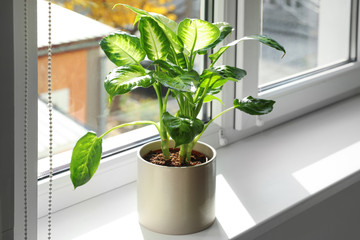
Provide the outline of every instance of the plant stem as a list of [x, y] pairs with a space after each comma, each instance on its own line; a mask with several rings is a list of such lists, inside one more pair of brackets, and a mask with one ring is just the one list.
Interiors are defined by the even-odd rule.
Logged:
[[186, 161], [189, 162], [191, 161], [191, 157], [192, 151], [194, 144], [194, 142], [192, 142], [188, 144], [187, 153], [186, 157]]
[[146, 125], [150, 124], [155, 125], [157, 129], [159, 132], [160, 134], [160, 129], [159, 125], [155, 122], [151, 121], [136, 121], [128, 123], [127, 123], [116, 126], [107, 131], [98, 138], [102, 138], [109, 133], [114, 130], [120, 128], [128, 126], [137, 125]]
[[210, 124], [217, 118], [221, 116], [223, 114], [229, 111], [234, 109], [236, 107], [233, 107], [235, 106], [231, 107], [225, 110], [218, 114], [207, 123], [204, 127], [202, 131], [199, 135], [194, 138], [193, 144], [195, 145], [197, 141], [198, 141], [201, 136], [205, 131]]
[[[195, 109], [195, 115], [197, 116], [201, 109], [203, 104], [204, 99], [209, 88], [212, 77], [211, 77], [206, 86], [201, 96], [200, 95], [200, 100], [199, 100]], [[197, 97], [198, 97], [199, 93], [197, 93], [196, 96], [195, 101]]]
[[169, 88], [164, 99], [163, 104], [163, 111], [164, 113], [167, 109], [167, 102], [169, 95], [171, 91]]
[[164, 112], [165, 111], [163, 107], [164, 103], [162, 99], [161, 86], [159, 83], [154, 83], [154, 86], [153, 84], [159, 103], [159, 116], [160, 126], [159, 133], [161, 140], [161, 149], [163, 153], [166, 160], [170, 159], [169, 142], [169, 138], [162, 119], [162, 116]]
[[184, 160], [187, 161], [188, 161], [187, 158], [187, 154], [188, 144], [182, 144], [180, 147], [179, 157], [181, 165], [182, 163], [183, 165]]

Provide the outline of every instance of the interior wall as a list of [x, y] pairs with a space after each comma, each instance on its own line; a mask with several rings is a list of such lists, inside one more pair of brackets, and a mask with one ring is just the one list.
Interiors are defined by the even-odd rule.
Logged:
[[0, 162], [0, 180], [1, 184], [0, 193], [0, 234], [1, 232], [0, 238], [5, 240], [12, 239], [12, 233], [14, 225], [14, 194], [13, 190], [14, 186], [14, 173], [13, 169], [14, 151], [14, 95], [14, 82], [11, 80], [14, 79], [14, 62], [14, 55], [12, 19], [13, 19], [13, 1], [9, 0], [2, 1], [0, 12], [0, 27], [2, 34], [0, 41], [0, 74], [2, 82], [2, 86], [0, 89], [0, 111], [2, 115], [0, 129], [1, 127], [0, 142], [1, 155]]

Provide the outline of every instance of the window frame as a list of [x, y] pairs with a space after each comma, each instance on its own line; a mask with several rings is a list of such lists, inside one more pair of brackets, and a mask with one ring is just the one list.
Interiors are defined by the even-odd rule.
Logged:
[[[275, 100], [274, 110], [271, 114], [253, 117], [238, 111], [224, 116], [216, 122], [220, 125], [222, 132], [223, 142], [231, 143], [260, 132], [310, 112], [343, 99], [354, 95], [360, 92], [360, 81], [357, 80], [360, 73], [360, 64], [354, 53], [359, 56], [360, 52], [358, 47], [360, 42], [358, 37], [359, 29], [359, 16], [358, 18], [359, 7], [358, 0], [353, 0], [351, 10], [356, 19], [351, 26], [351, 39], [356, 42], [355, 47], [350, 48], [350, 56], [352, 61], [341, 65], [334, 65], [322, 71], [315, 72], [299, 78], [296, 80], [259, 93], [258, 84], [258, 74], [260, 51], [260, 44], [253, 42], [247, 42], [236, 45], [236, 49], [237, 57], [229, 54], [224, 57], [223, 62], [227, 64], [231, 63], [235, 63], [237, 67], [246, 69], [248, 74], [245, 79], [238, 83], [231, 83], [226, 86], [222, 99], [226, 106], [232, 104], [233, 97], [242, 98], [249, 95], [262, 98]], [[262, 0], [249, 1], [242, 0], [238, 1], [226, 1], [223, 7], [217, 6], [216, 9], [220, 11], [220, 20], [226, 21], [233, 24], [235, 19], [235, 35], [239, 38], [245, 35], [257, 33], [261, 33], [261, 18]], [[235, 89], [234, 94], [230, 94], [232, 89]], [[218, 112], [222, 109], [218, 110], [214, 111]]]
[[[297, 81], [258, 93], [258, 72], [260, 51], [259, 44], [246, 43], [246, 49], [242, 43], [236, 46], [234, 51], [229, 51], [220, 59], [218, 63], [233, 65], [248, 70], [248, 75], [245, 80], [237, 84], [227, 83], [224, 87], [220, 97], [226, 106], [231, 106], [233, 99], [249, 95], [276, 100], [275, 110], [271, 114], [260, 117], [253, 117], [234, 110], [220, 117], [208, 129], [201, 140], [210, 144], [216, 148], [229, 144], [297, 117], [360, 92], [360, 82], [357, 78], [360, 74], [360, 65], [357, 60], [331, 69], [307, 76]], [[84, 186], [74, 191], [70, 180], [68, 171], [59, 174], [54, 177], [53, 197], [58, 200], [53, 205], [54, 212], [76, 203], [106, 192], [136, 180], [136, 148], [103, 158], [96, 174], [91, 181]], [[204, 8], [207, 3], [210, 8], [206, 18], [212, 21], [227, 21], [235, 27], [235, 31], [227, 41], [233, 40], [249, 33], [260, 32], [261, 23], [260, 18], [261, 0], [249, 1], [242, 0], [236, 1], [224, 1], [220, 0], [208, 1], [202, 0], [201, 3]], [[47, 200], [47, 178], [38, 182], [38, 217], [45, 216], [47, 212], [45, 207]], [[212, 109], [213, 116], [225, 108], [219, 104], [213, 104]], [[356, 44], [360, 44], [357, 35], [359, 31], [357, 23], [356, 30]], [[358, 4], [353, 11], [358, 12]], [[126, 134], [122, 134], [119, 138], [125, 138]], [[346, 79], [340, 82], [337, 78]], [[359, 49], [356, 49], [357, 55], [359, 55]]]

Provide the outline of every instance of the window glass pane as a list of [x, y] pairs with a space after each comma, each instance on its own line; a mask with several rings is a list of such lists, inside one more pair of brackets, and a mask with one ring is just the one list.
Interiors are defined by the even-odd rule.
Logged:
[[351, 0], [344, 0], [342, 1], [332, 0], [263, 0], [263, 17], [262, 28], [263, 34], [271, 37], [275, 39], [284, 46], [287, 52], [286, 56], [280, 61], [281, 54], [266, 46], [261, 47], [262, 53], [260, 61], [259, 83], [260, 87], [282, 81], [282, 80], [336, 63], [347, 61], [349, 59], [350, 41]]
[[[88, 1], [78, 0], [55, 0], [52, 6], [52, 42], [53, 46], [52, 63], [52, 86], [54, 111], [53, 115], [54, 129], [54, 155], [72, 149], [76, 141], [89, 130], [94, 131], [100, 134], [112, 127], [125, 122], [140, 120], [159, 120], [158, 108], [156, 95], [152, 87], [146, 89], [140, 88], [124, 95], [115, 97], [109, 106], [108, 96], [104, 89], [103, 84], [105, 77], [115, 66], [104, 55], [98, 44], [102, 37], [119, 29], [130, 33], [139, 36], [138, 28], [132, 24], [136, 15], [123, 7], [111, 8], [119, 1], [113, 0], [92, 0]], [[48, 69], [47, 60], [48, 28], [47, 23], [48, 13], [46, 1], [38, 0], [38, 88], [39, 150], [39, 159], [44, 158], [48, 155], [48, 135], [47, 84], [47, 75]], [[153, 12], [160, 13], [178, 22], [186, 17], [193, 18], [200, 18], [200, 0], [149, 0], [145, 1], [129, 0], [127, 4]], [[168, 107], [170, 111], [175, 111], [176, 102], [169, 98]], [[134, 129], [129, 127], [112, 132], [111, 136]], [[162, 93], [165, 95], [165, 88]]]

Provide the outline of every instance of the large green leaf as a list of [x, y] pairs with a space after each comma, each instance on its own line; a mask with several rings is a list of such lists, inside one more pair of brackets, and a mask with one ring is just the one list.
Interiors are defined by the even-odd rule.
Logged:
[[154, 81], [152, 77], [146, 74], [145, 70], [141, 66], [137, 65], [130, 65], [126, 66], [116, 67], [106, 78], [104, 85], [106, 90], [111, 97], [129, 92], [137, 87], [141, 87], [146, 88], [152, 85]]
[[200, 81], [199, 82], [200, 77], [196, 71], [189, 71], [175, 77], [171, 77], [163, 72], [154, 72], [153, 77], [157, 80], [163, 85], [170, 88], [180, 91], [187, 92], [194, 92], [199, 85]]
[[163, 70], [164, 70], [169, 73], [170, 76], [174, 77], [184, 73], [184, 71], [178, 66], [170, 62], [165, 61], [161, 60], [157, 60], [152, 63], [152, 64], [156, 64]]
[[203, 130], [204, 126], [203, 122], [197, 118], [193, 119], [179, 117], [175, 117], [170, 114], [167, 112], [165, 112], [162, 117], [163, 122], [167, 131], [174, 141], [176, 146], [189, 143]]
[[89, 181], [96, 171], [98, 167], [101, 158], [102, 150], [102, 138], [97, 138], [96, 134], [92, 132], [88, 132], [82, 137], [78, 140], [73, 150], [72, 155], [70, 166], [70, 177], [75, 188], [79, 187]]
[[189, 55], [196, 51], [201, 49], [209, 45], [218, 39], [220, 35], [220, 31], [217, 26], [205, 21], [198, 19], [192, 20], [187, 18], [179, 23], [178, 30], [178, 35], [184, 44], [185, 54]]
[[158, 59], [166, 59], [166, 57], [169, 52], [170, 44], [166, 36], [163, 31], [156, 22], [152, 18], [148, 17], [142, 17], [139, 22], [140, 40], [142, 48], [145, 50], [149, 59], [154, 61]]
[[[150, 17], [157, 22], [160, 27], [162, 28], [170, 43], [174, 49], [177, 53], [181, 52], [183, 48], [182, 44], [177, 37], [176, 33], [177, 27], [177, 23], [174, 21], [160, 14], [145, 11], [145, 10], [140, 9], [124, 4], [119, 3], [119, 4], [114, 5], [114, 7], [121, 5], [126, 7], [141, 16], [145, 16]], [[139, 17], [136, 18], [139, 19]]]
[[235, 80], [240, 80], [244, 77], [245, 77], [247, 73], [245, 70], [231, 66], [225, 65], [220, 65], [222, 66], [217, 66], [212, 68], [212, 70], [216, 71], [219, 75], [225, 78], [231, 78]]
[[209, 55], [209, 57], [214, 64], [224, 52], [230, 47], [235, 45], [242, 40], [240, 39], [238, 40], [233, 41], [225, 46], [221, 47], [216, 53]]
[[161, 14], [150, 12], [149, 13], [150, 15], [159, 22], [161, 22], [163, 24], [173, 32], [176, 33], [177, 31], [178, 24], [174, 21]]
[[286, 52], [283, 46], [281, 45], [275, 40], [271, 38], [264, 35], [250, 35], [252, 36], [247, 36], [242, 38], [241, 40], [256, 40], [264, 44], [282, 52], [283, 52], [283, 57], [285, 56]]
[[263, 115], [269, 113], [273, 110], [273, 106], [275, 103], [275, 101], [271, 100], [262, 99], [258, 98], [254, 98], [250, 96], [248, 96], [240, 101], [236, 98], [233, 103], [235, 108], [236, 108], [242, 111], [251, 115]]
[[187, 67], [184, 54], [182, 53], [177, 53], [176, 56], [176, 60], [173, 55], [174, 54], [168, 54], [167, 59], [170, 62], [177, 65], [183, 69], [187, 69]]
[[216, 89], [220, 87], [230, 80], [233, 81], [237, 81], [237, 79], [230, 77], [223, 77], [217, 70], [213, 69], [208, 69], [204, 70], [200, 77], [201, 78], [200, 85], [201, 88]]
[[229, 23], [223, 22], [216, 22], [218, 23], [213, 23], [213, 25], [217, 26], [220, 31], [220, 35], [219, 38], [209, 45], [204, 48], [197, 51], [200, 54], [206, 54], [208, 50], [212, 49], [217, 46], [220, 42], [222, 42], [225, 37], [231, 33], [234, 29], [233, 28]]
[[118, 66], [132, 64], [136, 64], [143, 60], [146, 56], [146, 52], [142, 49], [140, 43], [140, 39], [134, 36], [124, 32], [116, 32], [105, 37], [100, 41], [100, 45], [102, 49], [110, 60]]

